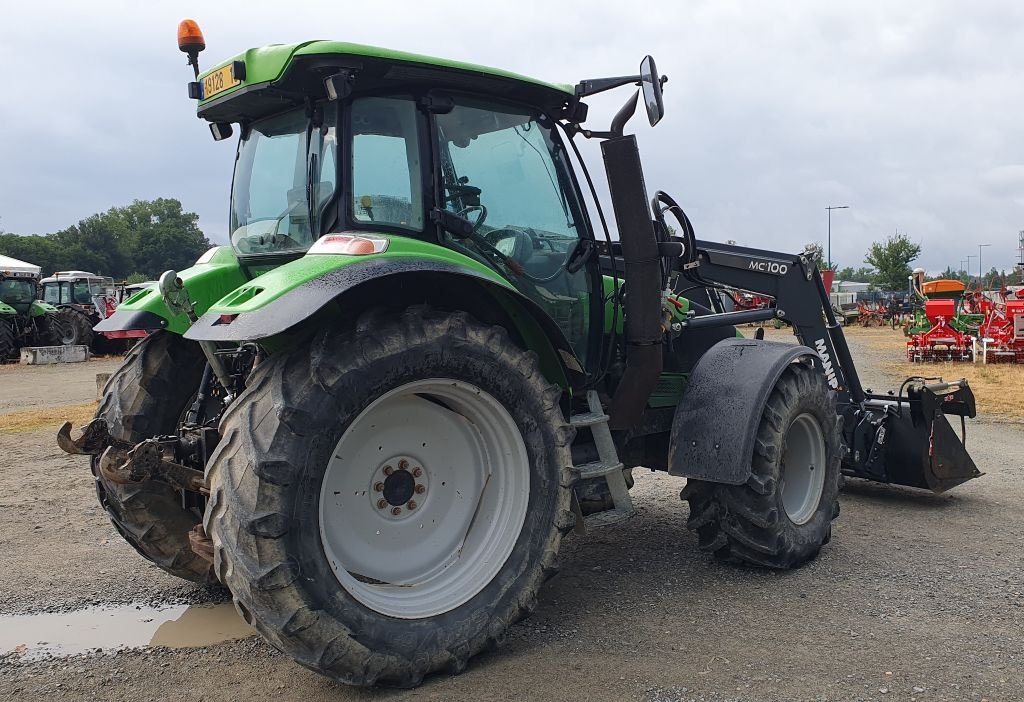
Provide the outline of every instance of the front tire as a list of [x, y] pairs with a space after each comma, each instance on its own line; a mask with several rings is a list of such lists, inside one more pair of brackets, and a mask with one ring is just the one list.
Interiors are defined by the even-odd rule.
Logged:
[[687, 527], [697, 533], [700, 549], [728, 562], [779, 569], [796, 567], [815, 557], [831, 537], [831, 522], [839, 513], [840, 460], [841, 454], [840, 418], [836, 415], [834, 395], [820, 369], [795, 364], [789, 366], [777, 382], [768, 400], [757, 429], [751, 476], [744, 485], [726, 485], [689, 479], [680, 496], [689, 503], [690, 511]]
[[412, 307], [400, 315], [364, 315], [353, 329], [323, 331], [305, 348], [270, 359], [254, 372], [247, 390], [230, 407], [220, 426], [223, 438], [210, 463], [211, 497], [204, 524], [214, 543], [216, 574], [232, 593], [239, 611], [270, 643], [306, 667], [349, 684], [415, 686], [427, 674], [444, 668], [459, 673], [472, 656], [502, 640], [509, 625], [533, 611], [541, 583], [554, 572], [561, 537], [574, 523], [570, 509], [572, 432], [560, 410], [561, 390], [543, 378], [534, 355], [515, 346], [501, 327], [486, 327], [461, 312], [444, 314]]

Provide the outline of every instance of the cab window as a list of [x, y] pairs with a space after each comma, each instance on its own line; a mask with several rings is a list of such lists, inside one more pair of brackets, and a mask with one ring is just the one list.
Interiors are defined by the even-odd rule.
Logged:
[[447, 210], [472, 222], [473, 234], [468, 237], [446, 236], [446, 243], [469, 254], [496, 269], [523, 293], [534, 300], [560, 325], [578, 355], [585, 360], [590, 315], [591, 273], [585, 265], [571, 273], [568, 269], [586, 225], [567, 168], [565, 154], [552, 134], [553, 122], [545, 116], [528, 110], [467, 99], [458, 101], [451, 113], [436, 115], [438, 145], [441, 161], [441, 196]]
[[353, 219], [358, 223], [368, 224], [372, 223], [421, 231], [424, 220], [417, 108], [410, 98], [372, 97], [354, 100], [351, 109], [352, 137], [352, 201], [350, 205]]
[[43, 300], [47, 303], [54, 305], [65, 303], [69, 297], [67, 289], [69, 283], [51, 283], [44, 286], [44, 295]]

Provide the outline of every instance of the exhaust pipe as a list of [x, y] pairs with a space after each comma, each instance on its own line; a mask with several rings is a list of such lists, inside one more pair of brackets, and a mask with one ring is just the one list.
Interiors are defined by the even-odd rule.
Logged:
[[663, 366], [661, 317], [662, 313], [661, 264], [657, 241], [649, 209], [641, 162], [635, 135], [612, 137], [602, 142], [602, 151], [609, 189], [623, 254], [625, 290], [626, 365], [623, 377], [617, 387], [608, 412], [610, 429], [627, 430], [639, 423], [650, 395], [656, 385]]

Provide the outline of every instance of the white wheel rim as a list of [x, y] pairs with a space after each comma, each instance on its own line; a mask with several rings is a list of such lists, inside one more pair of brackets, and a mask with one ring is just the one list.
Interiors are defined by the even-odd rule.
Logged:
[[530, 476], [528, 451], [514, 419], [494, 397], [472, 384], [450, 379], [424, 379], [395, 388], [371, 403], [348, 427], [332, 453], [325, 472], [319, 503], [319, 522], [322, 545], [333, 572], [346, 591], [364, 605], [384, 615], [407, 619], [427, 618], [455, 609], [480, 592], [497, 574], [513, 550], [524, 525], [529, 498]]
[[788, 429], [785, 440], [780, 483], [784, 508], [788, 517], [795, 525], [807, 524], [817, 511], [823, 490], [826, 470], [826, 450], [823, 431], [817, 419], [808, 413], [803, 413], [795, 418]]

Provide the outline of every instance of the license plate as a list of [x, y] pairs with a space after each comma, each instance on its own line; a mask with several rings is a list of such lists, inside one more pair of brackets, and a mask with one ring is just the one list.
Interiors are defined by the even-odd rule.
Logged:
[[203, 78], [203, 100], [208, 99], [239, 84], [241, 81], [236, 79], [234, 76], [231, 63], [217, 70]]

